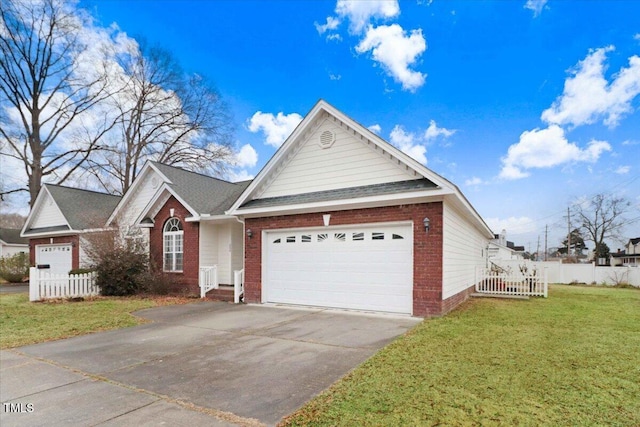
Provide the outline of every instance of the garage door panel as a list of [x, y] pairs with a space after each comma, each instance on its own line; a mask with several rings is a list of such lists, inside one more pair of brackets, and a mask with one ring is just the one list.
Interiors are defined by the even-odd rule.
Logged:
[[53, 274], [67, 274], [72, 268], [72, 244], [52, 244], [48, 245], [36, 245], [36, 265], [47, 265], [50, 267], [44, 271]]
[[285, 303], [405, 313], [412, 313], [412, 280], [413, 274], [411, 224], [401, 225], [370, 225], [339, 229], [305, 230], [282, 232], [267, 232], [264, 248], [266, 252], [265, 291], [267, 301]]

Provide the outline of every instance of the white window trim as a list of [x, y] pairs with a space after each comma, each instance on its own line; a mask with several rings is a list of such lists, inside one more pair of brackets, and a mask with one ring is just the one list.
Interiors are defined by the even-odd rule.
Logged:
[[[174, 217], [168, 219], [163, 227], [163, 236], [162, 240], [163, 254], [163, 271], [171, 273], [182, 273], [184, 268], [184, 230], [182, 229], [174, 231], [166, 231], [167, 228], [172, 220], [177, 220], [180, 227], [183, 228], [182, 223], [178, 218]], [[176, 269], [176, 254], [182, 254], [182, 269]], [[181, 236], [181, 251], [176, 251], [176, 236]], [[167, 254], [172, 254], [171, 261], [171, 265], [167, 269], [166, 260]], [[167, 237], [170, 237], [171, 247], [171, 251], [167, 252]]]

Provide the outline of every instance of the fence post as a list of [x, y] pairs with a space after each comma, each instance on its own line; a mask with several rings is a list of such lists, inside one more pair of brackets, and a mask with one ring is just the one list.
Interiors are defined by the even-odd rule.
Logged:
[[548, 296], [548, 267], [545, 266], [544, 269], [544, 298], [547, 298]]
[[29, 274], [29, 300], [33, 302], [39, 300], [39, 270], [34, 267], [30, 267]]

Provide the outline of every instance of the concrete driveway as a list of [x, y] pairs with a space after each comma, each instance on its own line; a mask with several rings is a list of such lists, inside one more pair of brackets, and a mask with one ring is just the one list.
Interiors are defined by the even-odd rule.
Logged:
[[418, 323], [420, 319], [329, 310], [203, 302], [185, 305], [154, 308], [135, 313], [154, 322], [145, 325], [13, 349], [0, 352], [0, 425], [6, 427], [16, 425], [44, 426], [83, 425], [119, 426], [130, 425], [178, 425], [190, 426], [273, 425], [371, 356], [379, 349]]

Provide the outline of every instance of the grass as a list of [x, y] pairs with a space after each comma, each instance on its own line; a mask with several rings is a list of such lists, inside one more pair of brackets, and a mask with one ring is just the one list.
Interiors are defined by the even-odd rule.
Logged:
[[594, 425], [623, 426], [640, 425], [640, 292], [636, 289], [616, 289], [595, 287], [551, 286], [549, 298], [524, 301], [491, 299], [474, 299], [446, 317], [425, 321], [381, 351], [340, 381], [283, 421], [282, 425], [345, 426], [436, 425], [457, 426], [480, 425]]
[[0, 348], [3, 349], [101, 331], [132, 326], [145, 322], [144, 320], [131, 315], [132, 311], [163, 305], [182, 303], [192, 301], [188, 299], [175, 297], [148, 298], [134, 297], [128, 298], [98, 297], [78, 302], [73, 302], [66, 300], [57, 300], [45, 302], [29, 303], [27, 293], [0, 295]]

